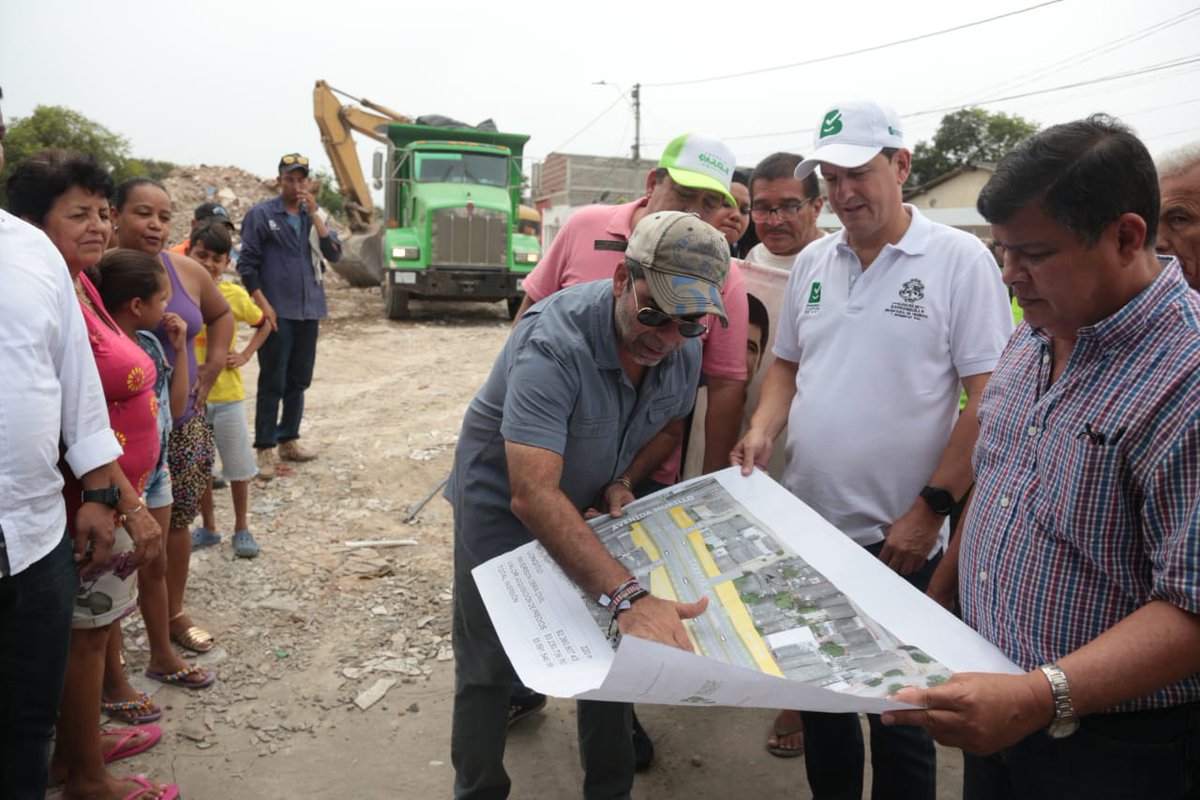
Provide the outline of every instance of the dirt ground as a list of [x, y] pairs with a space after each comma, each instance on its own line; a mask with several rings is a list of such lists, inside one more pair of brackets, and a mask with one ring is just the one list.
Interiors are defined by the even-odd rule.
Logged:
[[[402, 518], [448, 474], [462, 412], [483, 381], [509, 330], [503, 304], [413, 303], [414, 319], [395, 323], [383, 318], [378, 291], [351, 289], [332, 274], [329, 280], [330, 317], [322, 326], [314, 383], [306, 398], [304, 443], [321, 454], [290, 477], [257, 483], [251, 490], [251, 527], [263, 549], [256, 560], [234, 560], [229, 544], [194, 553], [187, 605], [197, 623], [215, 632], [220, 646], [200, 660], [215, 667], [220, 679], [209, 689], [190, 691], [135, 678], [165, 709], [163, 742], [143, 756], [115, 765], [117, 774], [136, 772], [179, 785], [186, 800], [285, 797], [446, 798], [452, 793], [449, 741], [453, 669], [450, 641], [452, 531], [449, 507], [438, 494], [409, 525]], [[763, 749], [771, 711], [646, 707], [638, 713], [657, 744], [657, 762], [637, 779], [635, 795], [645, 798], [718, 798], [751, 797], [809, 797], [801, 759], [775, 759]], [[581, 775], [575, 748], [573, 703], [553, 699], [546, 711], [513, 727], [506, 762], [514, 780], [513, 797], [578, 798]], [[961, 759], [956, 751], [940, 750], [940, 799], [959, 796]], [[136, 614], [126, 631], [130, 674], [139, 676], [148, 656]], [[227, 541], [232, 518], [227, 491], [218, 492], [218, 524]], [[346, 541], [415, 539], [414, 546], [347, 548]], [[388, 692], [364, 711], [353, 701], [376, 685]], [[256, 374], [253, 361], [245, 370], [250, 418]]]

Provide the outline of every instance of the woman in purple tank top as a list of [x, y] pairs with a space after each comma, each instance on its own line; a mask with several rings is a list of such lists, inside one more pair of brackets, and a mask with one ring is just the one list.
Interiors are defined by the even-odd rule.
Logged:
[[[162, 185], [148, 178], [136, 178], [121, 183], [114, 194], [112, 214], [119, 247], [139, 250], [161, 258], [174, 290], [167, 308], [186, 322], [190, 394], [186, 412], [174, 421], [168, 444], [168, 462], [171, 475], [172, 504], [150, 509], [164, 530], [168, 531], [164, 557], [146, 566], [139, 577], [142, 610], [151, 652], [147, 676], [168, 683], [191, 688], [210, 685], [214, 677], [210, 670], [184, 661], [171, 646], [172, 641], [199, 653], [213, 648], [213, 636], [193, 623], [182, 608], [191, 552], [190, 528], [212, 466], [215, 448], [211, 429], [203, 415], [204, 402], [226, 359], [226, 348], [209, 349], [205, 364], [197, 364], [192, 344], [202, 325], [208, 326], [213, 343], [231, 341], [234, 321], [227, 302], [202, 266], [186, 256], [162, 253], [167, 243], [172, 208], [170, 199]], [[138, 698], [120, 673], [120, 643], [110, 650], [106, 671], [115, 677], [105, 681], [106, 699], [116, 705]], [[175, 352], [164, 332], [159, 337], [170, 363], [174, 361]]]

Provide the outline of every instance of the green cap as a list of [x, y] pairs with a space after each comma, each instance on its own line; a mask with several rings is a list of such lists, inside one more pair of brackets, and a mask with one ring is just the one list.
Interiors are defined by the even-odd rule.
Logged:
[[666, 168], [673, 181], [681, 186], [717, 192], [727, 199], [730, 204], [736, 207], [737, 203], [729, 191], [736, 163], [734, 154], [724, 143], [714, 138], [688, 133], [675, 138], [667, 145], [658, 164], [659, 168]]

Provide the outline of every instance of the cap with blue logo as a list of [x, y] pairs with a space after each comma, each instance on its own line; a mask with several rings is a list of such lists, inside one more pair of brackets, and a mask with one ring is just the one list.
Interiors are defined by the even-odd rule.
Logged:
[[723, 234], [694, 214], [676, 211], [663, 211], [645, 215], [635, 228], [626, 248], [626, 260], [643, 268], [654, 299], [663, 311], [678, 316], [712, 313], [727, 325], [727, 320], [721, 296], [721, 289], [726, 279], [730, 261], [729, 245]]

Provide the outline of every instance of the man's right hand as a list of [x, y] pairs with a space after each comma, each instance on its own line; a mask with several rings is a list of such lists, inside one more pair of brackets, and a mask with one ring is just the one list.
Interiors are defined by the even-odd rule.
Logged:
[[618, 626], [622, 634], [627, 634], [677, 647], [690, 652], [695, 652], [690, 639], [681, 620], [695, 618], [707, 609], [708, 597], [703, 597], [698, 601], [690, 603], [679, 603], [658, 598], [651, 595], [637, 600], [630, 608], [618, 617]]
[[730, 454], [730, 465], [740, 465], [742, 476], [749, 476], [755, 466], [765, 471], [771, 456], [773, 448], [773, 440], [757, 429], [751, 428], [745, 435], [734, 447]]
[[84, 502], [76, 513], [73, 542], [74, 558], [75, 564], [88, 572], [104, 567], [110, 559], [114, 540], [114, 521], [112, 509], [106, 504], [94, 502]]

